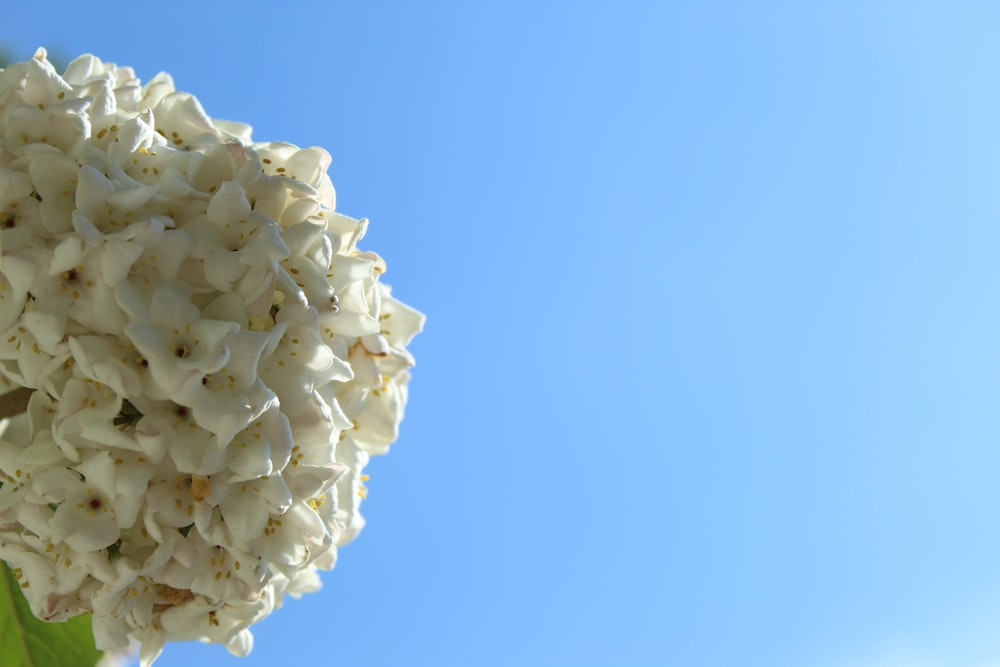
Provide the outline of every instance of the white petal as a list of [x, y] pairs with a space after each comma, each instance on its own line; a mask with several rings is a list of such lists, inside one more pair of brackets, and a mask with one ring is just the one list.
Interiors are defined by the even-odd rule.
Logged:
[[251, 214], [251, 207], [244, 190], [238, 183], [228, 181], [223, 183], [219, 189], [213, 196], [209, 203], [206, 213], [209, 219], [213, 222], [220, 225], [245, 219]]

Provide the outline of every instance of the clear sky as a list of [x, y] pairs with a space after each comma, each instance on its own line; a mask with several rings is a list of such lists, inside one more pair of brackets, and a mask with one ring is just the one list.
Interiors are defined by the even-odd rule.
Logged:
[[0, 24], [0, 41], [17, 60], [44, 44], [58, 60], [89, 51], [150, 77], [165, 69], [214, 116], [249, 122], [259, 138], [328, 148], [341, 211], [373, 221], [365, 245], [385, 256], [396, 295], [428, 314], [427, 330], [411, 346], [418, 360], [402, 435], [389, 456], [373, 461], [365, 532], [344, 550], [322, 593], [291, 602], [255, 628], [256, 649], [242, 662], [218, 647], [169, 645], [159, 667], [320, 665], [363, 666], [987, 667], [1000, 664], [1000, 5], [972, 1], [426, 2], [266, 2], [78, 3], [6, 2]]

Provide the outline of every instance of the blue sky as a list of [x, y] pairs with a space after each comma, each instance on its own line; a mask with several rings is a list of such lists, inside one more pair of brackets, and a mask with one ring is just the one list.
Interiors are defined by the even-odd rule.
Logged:
[[1000, 154], [1000, 7], [989, 2], [437, 2], [417, 3], [176, 3], [161, 6], [13, 3], [5, 9], [0, 41], [19, 60], [42, 44], [64, 60], [85, 50], [136, 70], [145, 79], [165, 69], [214, 116], [250, 122], [258, 139], [327, 147], [340, 211], [373, 220], [365, 245], [386, 257], [395, 294], [428, 314], [427, 330], [411, 346], [418, 360], [402, 437], [389, 456], [373, 461], [365, 533], [344, 550], [320, 593], [292, 602], [255, 628], [256, 648], [241, 662], [217, 647], [170, 645], [158, 666], [304, 664], [454, 667], [470, 665], [748, 667], [988, 667], [1000, 664]]

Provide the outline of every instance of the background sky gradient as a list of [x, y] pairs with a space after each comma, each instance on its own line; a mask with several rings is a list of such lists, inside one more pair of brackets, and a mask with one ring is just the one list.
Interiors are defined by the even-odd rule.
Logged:
[[242, 662], [216, 646], [169, 645], [157, 667], [304, 665], [363, 666], [989, 667], [1000, 663], [1000, 6], [993, 2], [850, 1], [844, 2], [427, 2], [4, 3], [0, 41], [18, 61], [43, 44], [62, 62], [87, 50], [149, 78], [165, 69], [215, 117], [249, 122], [256, 138], [328, 148], [340, 211], [373, 221], [364, 246], [385, 256], [396, 295], [428, 314], [428, 325], [411, 347], [418, 360], [400, 440], [389, 456], [372, 461], [364, 533], [344, 549], [322, 592], [291, 602], [255, 628], [256, 649]]

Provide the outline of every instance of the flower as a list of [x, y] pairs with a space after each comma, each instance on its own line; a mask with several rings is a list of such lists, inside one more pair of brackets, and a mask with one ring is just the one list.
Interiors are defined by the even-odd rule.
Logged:
[[364, 468], [372, 455], [385, 453], [399, 432], [413, 359], [405, 347], [423, 326], [423, 316], [395, 299], [380, 279], [386, 264], [374, 253], [357, 249], [368, 223], [334, 212], [334, 191], [326, 172], [331, 158], [321, 149], [252, 141], [249, 126], [211, 119], [192, 95], [176, 91], [169, 75], [159, 74], [143, 86], [132, 71], [84, 54], [58, 74], [41, 49], [31, 60], [0, 69], [0, 388], [33, 390], [25, 413], [0, 422], [0, 557], [14, 569], [35, 616], [51, 621], [89, 612], [98, 648], [112, 652], [139, 643], [141, 664], [151, 665], [167, 641], [196, 639], [224, 644], [234, 654], [245, 655], [253, 645], [249, 628], [281, 605], [284, 597], [318, 589], [317, 570], [333, 568], [337, 550], [363, 526]]

